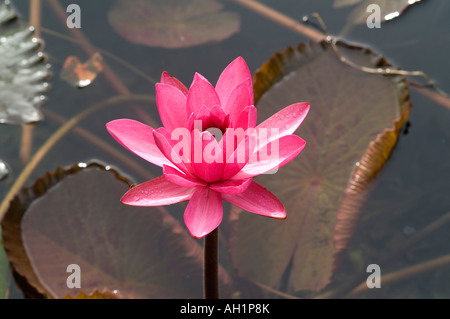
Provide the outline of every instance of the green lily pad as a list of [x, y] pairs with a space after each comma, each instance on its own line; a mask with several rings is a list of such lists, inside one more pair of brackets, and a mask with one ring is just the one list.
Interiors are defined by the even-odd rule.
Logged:
[[[160, 207], [136, 207], [123, 205], [119, 200], [129, 188], [131, 183], [112, 169], [93, 163], [88, 165], [76, 165], [66, 170], [60, 169], [39, 179], [31, 188], [24, 189], [13, 201], [2, 222], [4, 247], [14, 270], [41, 294], [48, 298], [62, 298], [68, 295], [75, 297], [81, 292], [87, 295], [106, 289], [124, 298], [203, 298], [202, 281], [203, 255], [202, 248], [175, 219]], [[222, 268], [220, 273], [221, 283], [225, 292], [231, 280]], [[81, 287], [75, 286], [73, 281], [77, 273]], [[79, 265], [79, 270], [68, 269], [68, 265]]]
[[[254, 82], [255, 98], [257, 102], [259, 120], [264, 120], [284, 107], [293, 103], [305, 101], [310, 102], [311, 108], [307, 118], [296, 133], [307, 141], [306, 149], [297, 158], [273, 175], [260, 175], [256, 180], [274, 193], [285, 205], [287, 212], [287, 220], [275, 221], [245, 213], [233, 215], [230, 248], [231, 259], [239, 274], [243, 277], [271, 287], [285, 286], [288, 292], [319, 291], [331, 281], [339, 253], [345, 248], [357, 222], [360, 209], [367, 196], [369, 185], [384, 165], [396, 143], [399, 130], [409, 115], [411, 105], [405, 79], [400, 76], [388, 76], [366, 73], [341, 62], [329, 43], [324, 42], [290, 47], [274, 56], [256, 72]], [[337, 42], [340, 52], [348, 59], [359, 65], [375, 68], [391, 67], [383, 58], [366, 48]]]
[[46, 62], [46, 57], [42, 52], [43, 44], [43, 40], [39, 39], [34, 36], [34, 28], [30, 27], [25, 27], [17, 22], [18, 18], [17, 14], [13, 8], [7, 4], [0, 4], [0, 123], [15, 124], [38, 122], [42, 120], [42, 115], [39, 109], [41, 105], [45, 102], [45, 97], [41, 94], [48, 90], [49, 86], [46, 81], [50, 76], [50, 67]]
[[238, 14], [222, 11], [222, 4], [215, 0], [136, 0], [132, 1], [116, 0], [109, 12], [109, 22], [117, 33], [130, 42], [154, 47], [173, 48], [182, 48], [212, 42], [224, 40], [240, 30], [240, 20]]

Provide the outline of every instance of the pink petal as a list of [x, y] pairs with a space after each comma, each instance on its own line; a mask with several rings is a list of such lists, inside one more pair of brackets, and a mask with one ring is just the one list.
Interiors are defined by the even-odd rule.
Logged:
[[[250, 78], [234, 88], [229, 94], [227, 99], [225, 102], [221, 100], [224, 109], [227, 114], [230, 114], [231, 123], [235, 124], [245, 107], [253, 105], [253, 95], [252, 82]], [[237, 125], [233, 125], [234, 127]]]
[[283, 136], [289, 135], [294, 133], [301, 124], [305, 118], [310, 108], [309, 103], [297, 103], [286, 107], [281, 110], [257, 126], [257, 129], [269, 129], [278, 128], [278, 134], [271, 136], [271, 138], [268, 142], [279, 138]]
[[109, 133], [123, 146], [130, 151], [148, 161], [158, 166], [169, 165], [174, 166], [159, 149], [155, 142], [153, 134], [153, 128], [137, 121], [128, 119], [119, 119], [110, 122], [105, 125]]
[[192, 155], [191, 162], [193, 172], [196, 177], [208, 183], [212, 183], [222, 179], [223, 171], [225, 166], [222, 149], [212, 134], [206, 131], [200, 133], [197, 129], [192, 132]]
[[275, 218], [280, 219], [286, 218], [286, 212], [284, 207], [277, 197], [265, 188], [253, 181], [252, 182], [249, 187], [243, 192], [237, 195], [222, 194], [222, 199], [228, 201], [228, 202], [250, 212], [261, 215]]
[[167, 84], [157, 83], [155, 87], [156, 89], [156, 102], [161, 120], [165, 128], [171, 131], [176, 128], [183, 127], [187, 127], [188, 123], [187, 112], [186, 108], [187, 98], [180, 90], [173, 86]]
[[166, 180], [164, 176], [159, 177], [154, 179], [140, 184], [132, 188], [126, 193], [124, 195], [121, 200], [125, 205], [140, 206], [153, 206], [168, 205], [180, 202], [191, 198], [196, 188], [181, 187]]
[[194, 129], [194, 124], [195, 124], [194, 122], [196, 118], [196, 115], [195, 114], [191, 112], [191, 113], [188, 117], [188, 130], [191, 131]]
[[[252, 77], [247, 65], [245, 61], [242, 57], [238, 57], [227, 66], [221, 74], [219, 78], [215, 87], [218, 95], [223, 106], [227, 104], [227, 101], [230, 94], [237, 86], [245, 82], [250, 80], [250, 85], [252, 82]], [[253, 89], [249, 91], [251, 103], [247, 105], [253, 105]]]
[[233, 127], [234, 128], [242, 128], [245, 130], [248, 128], [253, 128], [256, 126], [257, 118], [257, 108], [252, 105], [251, 105], [244, 108], [238, 117], [233, 123], [232, 121]]
[[[296, 135], [289, 135], [281, 138], [266, 145], [266, 148], [259, 150], [259, 154], [255, 152], [250, 159], [248, 164], [238, 173], [232, 178], [235, 179], [247, 178], [269, 172], [278, 169], [292, 160], [304, 149], [306, 142]], [[276, 150], [271, 150], [271, 148], [276, 148], [278, 144], [278, 155]], [[270, 150], [276, 153], [269, 154]]]
[[220, 225], [223, 215], [223, 208], [221, 195], [207, 187], [202, 188], [198, 188], [192, 196], [185, 211], [184, 216], [185, 223], [192, 236], [198, 239], [208, 234]]
[[240, 180], [229, 180], [212, 184], [210, 187], [211, 189], [220, 193], [226, 193], [224, 194], [234, 195], [239, 194], [245, 191], [250, 185], [252, 181], [251, 177], [250, 179]]
[[[221, 129], [228, 126], [229, 122], [229, 117], [220, 106], [214, 106], [210, 107], [204, 106], [195, 114], [195, 120], [194, 125], [198, 130], [203, 131], [209, 128], [214, 128]], [[197, 122], [200, 121], [201, 127], [197, 127], [199, 123]]]
[[[237, 134], [235, 138], [232, 130], [228, 130], [223, 139], [224, 147], [226, 151], [226, 162], [224, 170], [223, 179], [225, 180], [231, 178], [237, 174], [242, 168], [246, 166], [250, 159], [250, 158], [254, 151], [256, 142], [252, 135], [249, 132], [250, 128], [249, 130], [245, 131], [245, 135], [242, 137]], [[234, 148], [234, 150], [231, 155], [227, 154]], [[235, 148], [234, 145], [239, 145]]]
[[161, 76], [161, 81], [159, 82], [170, 85], [178, 89], [186, 96], [188, 95], [188, 90], [183, 83], [174, 77], [170, 76], [168, 72], [164, 71]]
[[[153, 135], [155, 139], [155, 143], [161, 152], [166, 158], [170, 160], [169, 166], [173, 166], [177, 167], [185, 173], [189, 174], [190, 168], [190, 160], [191, 156], [190, 152], [191, 148], [190, 141], [191, 143], [191, 138], [190, 134], [188, 130], [183, 128], [178, 129], [171, 132], [164, 128], [160, 128], [153, 131]], [[180, 135], [180, 140], [175, 140], [174, 138], [177, 131], [181, 131], [184, 135]]]
[[166, 180], [174, 184], [184, 187], [202, 187], [207, 185], [206, 183], [199, 180], [192, 176], [184, 174], [184, 173], [172, 167], [165, 165], [163, 167], [164, 178], [165, 176]]
[[194, 112], [195, 115], [203, 106], [210, 108], [215, 105], [220, 106], [220, 101], [218, 96], [214, 88], [208, 81], [208, 80], [198, 73], [196, 73], [192, 84], [189, 90], [187, 98], [187, 107], [188, 113]]

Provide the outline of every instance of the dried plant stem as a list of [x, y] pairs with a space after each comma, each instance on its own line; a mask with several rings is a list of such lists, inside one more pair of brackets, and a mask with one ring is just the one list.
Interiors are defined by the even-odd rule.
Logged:
[[[380, 279], [382, 287], [408, 278], [412, 276], [418, 275], [428, 271], [434, 270], [443, 267], [450, 265], [450, 255], [446, 255], [441, 257], [428, 261], [408, 267], [402, 269], [397, 271], [382, 275]], [[366, 282], [363, 282], [350, 292], [347, 296], [348, 297], [367, 291], [368, 289]]]
[[143, 102], [147, 103], [154, 102], [154, 97], [147, 95], [120, 95], [109, 98], [90, 107], [72, 118], [57, 130], [39, 149], [33, 156], [29, 162], [22, 171], [4, 198], [0, 205], [0, 219], [1, 221], [9, 206], [9, 203], [24, 185], [33, 171], [49, 151], [61, 138], [81, 121], [93, 113], [107, 107], [126, 102], [135, 102], [133, 103]]
[[428, 225], [424, 228], [417, 232], [407, 241], [385, 256], [381, 259], [380, 263], [385, 263], [389, 262], [405, 252], [411, 247], [421, 241], [429, 235], [433, 234], [437, 230], [443, 226], [450, 222], [450, 212], [448, 212], [442, 216]]
[[[157, 82], [156, 80], [125, 60], [104, 49], [94, 46], [92, 47], [96, 52], [100, 52], [102, 55], [107, 57], [116, 62], [147, 81], [155, 85]], [[83, 42], [70, 36], [61, 33], [41, 26], [35, 28], [41, 32], [64, 40], [70, 42], [80, 45], [84, 44]], [[27, 21], [19, 20], [20, 23], [28, 25], [30, 23]]]
[[410, 87], [412, 87], [418, 91], [420, 93], [437, 103], [449, 109], [450, 109], [450, 98], [447, 96], [441, 93], [436, 92], [420, 84], [413, 82], [409, 81], [408, 83]]
[[450, 100], [447, 94], [438, 88], [432, 80], [422, 71], [409, 71], [393, 69], [379, 69], [369, 68], [357, 65], [354, 63], [341, 56], [336, 46], [334, 37], [329, 34], [323, 21], [318, 13], [314, 13], [303, 19], [308, 20], [311, 18], [316, 18], [324, 32], [323, 33], [302, 24], [298, 21], [287, 16], [255, 0], [232, 0], [235, 2], [246, 7], [247, 8], [258, 13], [263, 16], [307, 37], [312, 40], [317, 41], [327, 40], [332, 45], [333, 49], [342, 62], [350, 66], [362, 70], [360, 71], [376, 74], [383, 74], [387, 75], [394, 74], [408, 76], [419, 76], [424, 78], [435, 91], [422, 86], [422, 89], [418, 91], [436, 102], [450, 109]]
[[[103, 56], [107, 56], [107, 57], [133, 72], [147, 81], [153, 84], [157, 84], [157, 81], [133, 65], [123, 59], [104, 49], [94, 46], [93, 48], [96, 52], [100, 52]], [[83, 42], [70, 36], [61, 33], [41, 26], [35, 28], [41, 32], [64, 40], [70, 42], [80, 45], [84, 44]], [[28, 22], [24, 21], [20, 21], [20, 23], [28, 25]]]
[[203, 278], [204, 282], [204, 299], [218, 299], [219, 297], [218, 257], [218, 228], [217, 228], [204, 237], [204, 274]]
[[[30, 0], [30, 24], [38, 28], [41, 24], [41, 0]], [[35, 32], [36, 36], [40, 36], [39, 30], [35, 30]]]
[[[407, 241], [380, 259], [379, 264], [386, 264], [405, 252], [412, 246], [416, 244], [443, 226], [450, 222], [450, 212], [448, 212], [442, 216], [428, 225], [426, 227], [419, 231]], [[365, 281], [355, 288], [348, 293], [348, 295], [352, 295], [358, 293], [362, 285], [365, 285]], [[409, 267], [394, 273], [404, 274], [402, 273], [409, 274], [408, 269], [412, 267]], [[396, 275], [393, 277], [397, 279]], [[362, 277], [360, 281], [363, 281]], [[385, 280], [383, 278], [383, 283]], [[388, 279], [391, 277], [387, 277]]]
[[[382, 265], [386, 265], [397, 257], [405, 252], [412, 246], [416, 244], [443, 226], [450, 222], [450, 212], [448, 212], [436, 220], [431, 223], [421, 230], [417, 232], [409, 239], [398, 247], [387, 254], [383, 256], [379, 259], [378, 264]], [[361, 286], [366, 283], [362, 281], [364, 281], [367, 276], [366, 272], [355, 278], [350, 284], [338, 289], [334, 291], [329, 291], [319, 295], [315, 297], [320, 299], [324, 298], [340, 298], [351, 293]]]
[[30, 160], [33, 142], [33, 140], [34, 124], [22, 124], [21, 128], [22, 128], [21, 142], [20, 147], [19, 157], [22, 164], [26, 164]]
[[316, 30], [304, 25], [298, 21], [275, 10], [257, 1], [253, 0], [235, 0], [233, 1], [268, 18], [273, 21], [278, 23], [290, 29], [311, 39], [317, 41], [321, 41], [325, 39], [326, 35]]
[[[34, 124], [23, 124], [22, 127], [21, 145], [20, 150], [19, 157], [22, 163], [25, 164], [30, 160], [32, 150], [33, 140]], [[41, 0], [30, 0], [30, 24], [35, 27], [35, 36], [38, 37], [40, 36], [39, 29], [41, 22]]]
[[[103, 73], [108, 81], [116, 91], [120, 94], [127, 95], [131, 93], [123, 83], [115, 74], [105, 61], [103, 63]], [[95, 48], [85, 36], [78, 28], [70, 28], [68, 29], [72, 36], [78, 40], [81, 46], [88, 56], [92, 56], [96, 52]], [[61, 22], [65, 25], [67, 17], [66, 13], [59, 2], [56, 0], [47, 0], [47, 4], [49, 5]], [[153, 127], [158, 127], [158, 124], [153, 120], [154, 119], [141, 109], [136, 107], [132, 105], [133, 109], [143, 122], [148, 124]]]

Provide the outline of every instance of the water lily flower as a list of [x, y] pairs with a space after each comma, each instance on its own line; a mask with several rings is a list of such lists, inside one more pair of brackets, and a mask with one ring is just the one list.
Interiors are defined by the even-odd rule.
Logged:
[[309, 103], [296, 103], [286, 107], [257, 126], [257, 110], [254, 105], [252, 77], [247, 65], [242, 57], [238, 57], [225, 68], [214, 87], [204, 76], [196, 73], [189, 90], [178, 80], [163, 71], [160, 83], [156, 83], [156, 102], [163, 127], [156, 129], [131, 119], [117, 119], [106, 124], [107, 130], [120, 144], [135, 154], [152, 163], [162, 167], [163, 175], [154, 179], [144, 182], [130, 189], [121, 199], [124, 204], [138, 206], [152, 206], [167, 205], [189, 200], [184, 215], [185, 224], [193, 237], [200, 238], [217, 228], [221, 222], [223, 214], [223, 200], [255, 214], [281, 219], [287, 216], [283, 205], [275, 195], [253, 180], [254, 176], [271, 172], [288, 163], [304, 149], [306, 142], [294, 133], [303, 121], [309, 110]]

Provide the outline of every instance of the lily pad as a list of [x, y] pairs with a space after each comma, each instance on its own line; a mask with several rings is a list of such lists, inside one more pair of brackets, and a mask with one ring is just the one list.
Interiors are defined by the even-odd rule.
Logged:
[[[395, 144], [401, 127], [408, 117], [411, 105], [405, 79], [400, 76], [388, 76], [366, 73], [341, 62], [329, 43], [323, 42], [287, 48], [284, 52], [275, 55], [256, 72], [254, 81], [255, 99], [257, 99], [258, 119], [263, 120], [287, 105], [301, 101], [310, 101], [311, 108], [307, 118], [296, 133], [307, 141], [307, 146], [302, 154], [274, 175], [259, 176], [256, 180], [273, 192], [285, 205], [287, 212], [287, 220], [276, 222], [242, 213], [232, 216], [232, 233], [230, 243], [230, 252], [233, 264], [241, 276], [271, 287], [285, 286], [288, 292], [319, 291], [330, 282], [336, 265], [339, 252], [345, 248], [354, 230], [360, 209], [367, 196], [369, 185], [388, 159]], [[359, 65], [375, 68], [392, 67], [383, 58], [366, 48], [337, 42], [340, 52], [348, 59]]]
[[0, 4], [0, 123], [16, 124], [37, 122], [42, 120], [42, 115], [39, 108], [46, 99], [42, 94], [48, 90], [49, 86], [46, 82], [50, 75], [50, 68], [46, 61], [46, 57], [42, 52], [43, 45], [43, 40], [35, 37], [33, 27], [26, 27], [18, 23], [18, 16], [14, 9], [8, 4]]
[[372, 12], [367, 12], [368, 6], [372, 4], [378, 5], [380, 8], [381, 22], [395, 18], [399, 16], [410, 6], [415, 3], [422, 1], [423, 0], [334, 0], [333, 6], [337, 8], [342, 7], [354, 5], [359, 3], [347, 18], [347, 21], [356, 24], [362, 24], [366, 23], [367, 19]]
[[[66, 170], [60, 169], [39, 179], [31, 188], [24, 189], [13, 201], [2, 222], [4, 247], [15, 271], [40, 293], [48, 298], [62, 298], [68, 295], [75, 296], [82, 292], [88, 295], [106, 289], [117, 293], [124, 298], [202, 298], [202, 278], [203, 256], [202, 248], [187, 232], [180, 224], [165, 211], [157, 207], [142, 208], [123, 205], [120, 201], [121, 196], [129, 189], [131, 183], [112, 169], [93, 163], [88, 165], [76, 165]], [[80, 287], [68, 288], [67, 279], [76, 273], [67, 271], [69, 265], [79, 265]], [[220, 274], [223, 288], [229, 287], [230, 279], [222, 269]]]
[[136, 0], [132, 1], [116, 0], [109, 12], [109, 22], [117, 33], [130, 42], [154, 47], [173, 48], [182, 48], [212, 42], [224, 40], [240, 30], [240, 20], [237, 14], [220, 10], [224, 7], [217, 0]]

